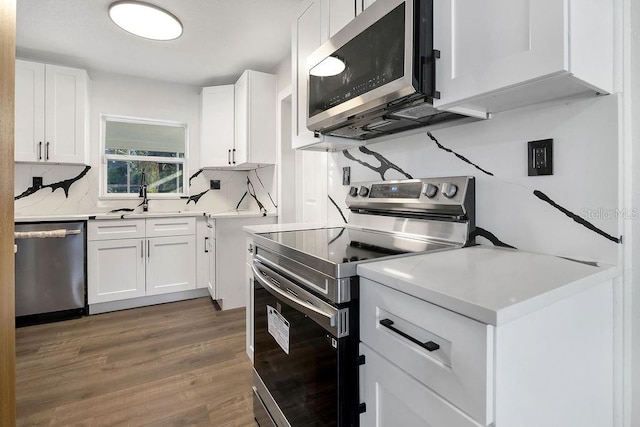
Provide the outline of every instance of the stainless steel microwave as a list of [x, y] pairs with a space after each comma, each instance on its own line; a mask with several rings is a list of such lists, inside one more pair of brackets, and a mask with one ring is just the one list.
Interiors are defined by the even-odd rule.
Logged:
[[369, 7], [318, 49], [308, 59], [308, 92], [307, 127], [312, 131], [327, 135], [364, 140], [419, 127], [431, 125], [466, 117], [455, 113], [435, 109], [432, 105], [433, 99], [440, 97], [436, 87], [436, 69], [439, 52], [433, 49], [433, 0], [377, 0]]

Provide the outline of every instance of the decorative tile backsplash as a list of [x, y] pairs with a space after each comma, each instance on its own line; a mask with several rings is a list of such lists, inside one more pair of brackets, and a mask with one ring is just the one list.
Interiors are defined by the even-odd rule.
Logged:
[[[109, 212], [114, 210], [129, 211], [141, 211], [140, 198], [124, 199], [98, 198], [99, 191], [98, 170], [89, 166], [35, 165], [16, 164], [15, 201], [15, 216]], [[262, 210], [266, 212], [276, 212], [276, 207], [271, 194], [274, 183], [274, 166], [246, 172], [230, 171], [197, 170], [189, 178], [189, 196], [168, 200], [155, 200], [151, 198], [149, 202], [149, 210], [159, 212], [183, 211], [187, 210], [213, 212], [221, 212], [237, 209]], [[42, 176], [44, 186], [34, 189], [31, 183], [33, 176]], [[213, 179], [221, 181], [221, 190], [210, 190], [209, 183]]]
[[[627, 213], [619, 211], [618, 192], [618, 102], [616, 94], [603, 97], [572, 100], [552, 105], [517, 110], [496, 115], [490, 120], [430, 132], [424, 131], [416, 134], [330, 154], [328, 218], [331, 222], [342, 223], [348, 212], [344, 200], [349, 188], [340, 183], [342, 167], [351, 166], [351, 182], [463, 175], [476, 176], [476, 242], [553, 254], [583, 261], [593, 261], [616, 264], [620, 240], [618, 219]], [[529, 177], [527, 173], [527, 141], [554, 138], [554, 175]]]

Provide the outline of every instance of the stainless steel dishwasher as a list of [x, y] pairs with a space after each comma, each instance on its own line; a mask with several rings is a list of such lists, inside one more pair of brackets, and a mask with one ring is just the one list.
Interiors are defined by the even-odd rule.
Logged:
[[85, 313], [86, 301], [86, 222], [75, 222], [15, 223], [15, 239], [17, 246], [15, 262], [15, 278], [16, 322], [18, 326], [81, 316]]

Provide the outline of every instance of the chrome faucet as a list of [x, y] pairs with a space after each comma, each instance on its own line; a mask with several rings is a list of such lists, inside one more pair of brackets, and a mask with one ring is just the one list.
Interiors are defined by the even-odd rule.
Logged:
[[146, 177], [145, 172], [143, 168], [142, 172], [140, 185], [139, 190], [139, 197], [143, 197], [142, 205], [143, 209], [143, 213], [148, 211], [147, 186]]

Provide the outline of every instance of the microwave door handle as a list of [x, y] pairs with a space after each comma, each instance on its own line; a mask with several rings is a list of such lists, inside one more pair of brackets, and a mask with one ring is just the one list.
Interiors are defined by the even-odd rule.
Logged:
[[335, 328], [337, 313], [328, 313], [295, 296], [292, 294], [283, 290], [269, 282], [262, 274], [255, 263], [251, 266], [256, 280], [271, 293], [278, 295], [292, 304], [296, 309], [305, 314], [315, 317], [314, 314], [319, 315], [326, 321], [324, 326], [328, 326], [330, 330], [336, 329]]

